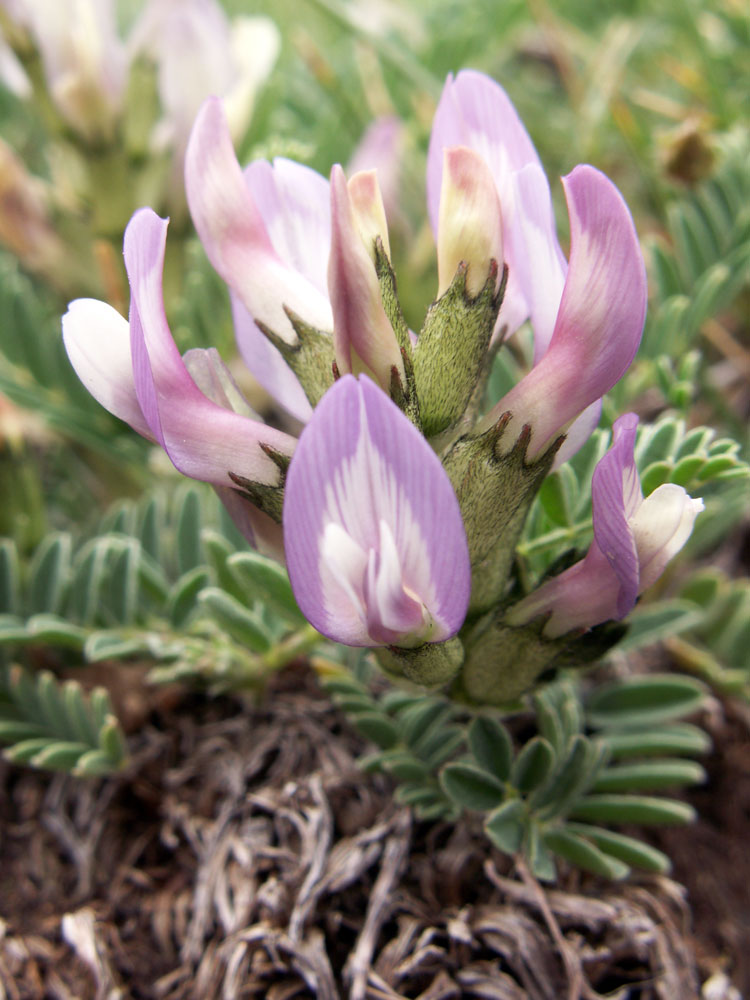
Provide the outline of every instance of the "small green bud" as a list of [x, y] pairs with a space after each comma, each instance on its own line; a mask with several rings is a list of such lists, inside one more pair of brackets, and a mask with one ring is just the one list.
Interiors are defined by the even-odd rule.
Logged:
[[431, 688], [444, 686], [456, 677], [461, 667], [464, 654], [461, 641], [455, 637], [444, 642], [430, 643], [411, 649], [407, 649], [395, 646], [380, 648], [375, 651], [379, 664], [384, 671], [392, 676], [404, 678], [416, 684]]

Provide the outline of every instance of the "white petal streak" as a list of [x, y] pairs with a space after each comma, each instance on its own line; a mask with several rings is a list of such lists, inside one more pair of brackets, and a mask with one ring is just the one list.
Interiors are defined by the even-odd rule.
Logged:
[[368, 630], [374, 639], [385, 644], [396, 643], [402, 645], [419, 644], [430, 637], [432, 620], [418, 596], [411, 593], [404, 587], [402, 566], [393, 536], [386, 522], [381, 519], [379, 552], [370, 551], [365, 584], [365, 605], [367, 612]]
[[[393, 552], [396, 556], [402, 589], [428, 609], [436, 606], [437, 596], [431, 576], [429, 555], [419, 523], [415, 519], [411, 506], [390, 467], [373, 443], [369, 431], [364, 403], [360, 407], [360, 435], [355, 453], [341, 462], [326, 485], [324, 524], [319, 551], [319, 569], [323, 587], [323, 601], [328, 619], [340, 621], [344, 618], [363, 626], [365, 569], [355, 554], [358, 550], [367, 562], [370, 551], [379, 554], [379, 572], [375, 589], [382, 598], [385, 589], [393, 590]], [[334, 542], [342, 547], [340, 553], [331, 559]], [[385, 525], [392, 547], [386, 542], [381, 524]], [[341, 582], [344, 570], [350, 582], [347, 587]], [[393, 603], [389, 597], [383, 604]], [[436, 623], [436, 634], [441, 626]]]

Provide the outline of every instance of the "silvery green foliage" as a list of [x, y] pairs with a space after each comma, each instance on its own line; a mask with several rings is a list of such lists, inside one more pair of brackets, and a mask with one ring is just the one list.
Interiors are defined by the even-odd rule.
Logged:
[[45, 292], [20, 270], [17, 261], [5, 252], [0, 252], [0, 314], [3, 318], [0, 339], [0, 391], [17, 405], [27, 408], [42, 418], [47, 426], [64, 437], [124, 461], [136, 461], [143, 452], [141, 444], [130, 435], [115, 434], [116, 424], [91, 398], [80, 383], [69, 363], [59, 337], [59, 316]]
[[670, 640], [670, 651], [679, 665], [702, 677], [720, 692], [750, 698], [750, 665], [748, 659], [750, 644], [750, 580], [746, 577], [732, 579], [719, 569], [707, 568], [696, 571], [688, 578], [680, 589], [679, 600], [692, 607], [694, 616], [692, 625]]
[[705, 780], [704, 769], [692, 758], [708, 751], [711, 742], [700, 728], [681, 720], [702, 706], [704, 687], [693, 679], [660, 674], [612, 682], [587, 696], [577, 684], [564, 680], [542, 688], [534, 698], [536, 734], [528, 736], [531, 719], [525, 714], [504, 721], [500, 713], [485, 711], [472, 716], [444, 699], [390, 690], [376, 697], [365, 683], [332, 669], [323, 685], [360, 732], [379, 747], [360, 761], [365, 772], [382, 771], [397, 781], [396, 800], [411, 805], [420, 819], [455, 819], [462, 810], [481, 814], [485, 834], [502, 853], [523, 855], [538, 878], [554, 881], [559, 858], [607, 878], [624, 878], [632, 867], [661, 873], [669, 871], [669, 860], [661, 851], [610, 826], [683, 824], [693, 819], [692, 806], [662, 794]]
[[[699, 185], [695, 191], [671, 202], [667, 210], [667, 240], [651, 240], [648, 246], [651, 273], [656, 287], [656, 308], [651, 310], [642, 345], [642, 356], [657, 360], [668, 369], [675, 363], [667, 359], [681, 358], [693, 343], [704, 321], [731, 305], [750, 278], [750, 173], [747, 136], [739, 132], [723, 138], [722, 165], [711, 178]], [[676, 382], [663, 378], [663, 387], [672, 405], [684, 405], [686, 384], [681, 378]]]
[[60, 682], [48, 670], [34, 675], [18, 666], [10, 667], [0, 664], [0, 742], [7, 744], [3, 754], [8, 760], [50, 770], [68, 771], [78, 776], [87, 777], [116, 772], [128, 762], [124, 736], [112, 709], [108, 693], [102, 688], [96, 688], [86, 696], [77, 680]]
[[106, 516], [99, 534], [80, 542], [67, 533], [48, 534], [27, 561], [20, 558], [12, 540], [0, 542], [0, 657], [21, 652], [24, 647], [44, 645], [60, 649], [74, 662], [94, 662], [140, 656], [155, 661], [154, 680], [187, 679], [219, 689], [259, 685], [268, 672], [281, 664], [274, 659], [279, 643], [301, 630], [310, 643], [315, 637], [297, 608], [283, 568], [246, 547], [208, 490], [193, 486], [178, 491], [169, 504], [161, 494], [148, 496], [138, 503], [122, 502]]

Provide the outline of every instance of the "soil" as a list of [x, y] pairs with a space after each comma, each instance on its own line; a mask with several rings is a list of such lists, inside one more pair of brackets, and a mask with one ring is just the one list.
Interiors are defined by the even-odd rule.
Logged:
[[301, 666], [279, 678], [262, 706], [171, 691], [155, 694], [140, 684], [131, 711], [133, 761], [125, 774], [108, 780], [82, 781], [0, 764], [0, 997], [16, 1000], [203, 1000], [213, 998], [420, 1000], [572, 1000], [602, 996], [642, 1000], [738, 1000], [750, 987], [750, 850], [750, 726], [746, 714], [717, 702], [707, 721], [716, 745], [708, 763], [710, 782], [690, 796], [702, 816], [692, 827], [659, 834], [658, 842], [675, 860], [674, 879], [646, 877], [612, 885], [569, 870], [555, 890], [542, 889], [525, 869], [491, 849], [476, 823], [422, 824], [393, 802], [387, 779], [361, 775], [355, 764], [365, 745], [319, 690], [311, 673]]

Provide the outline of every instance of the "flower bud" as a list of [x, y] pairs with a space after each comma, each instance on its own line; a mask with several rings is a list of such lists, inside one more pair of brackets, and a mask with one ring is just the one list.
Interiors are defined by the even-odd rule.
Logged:
[[334, 166], [331, 176], [331, 251], [329, 260], [328, 281], [334, 321], [333, 341], [337, 365], [341, 373], [368, 373], [386, 393], [390, 392], [394, 368], [403, 385], [405, 381], [404, 366], [396, 336], [384, 308], [375, 265], [378, 239], [388, 253], [387, 229], [382, 200], [374, 172], [359, 173], [348, 184], [340, 166]]
[[486, 283], [493, 260], [499, 268], [503, 258], [502, 219], [497, 189], [490, 171], [480, 153], [466, 147], [460, 146], [445, 149], [439, 215], [437, 246], [439, 285], [438, 296], [443, 295], [453, 281], [461, 264], [466, 267], [466, 292], [469, 297], [476, 298]]

